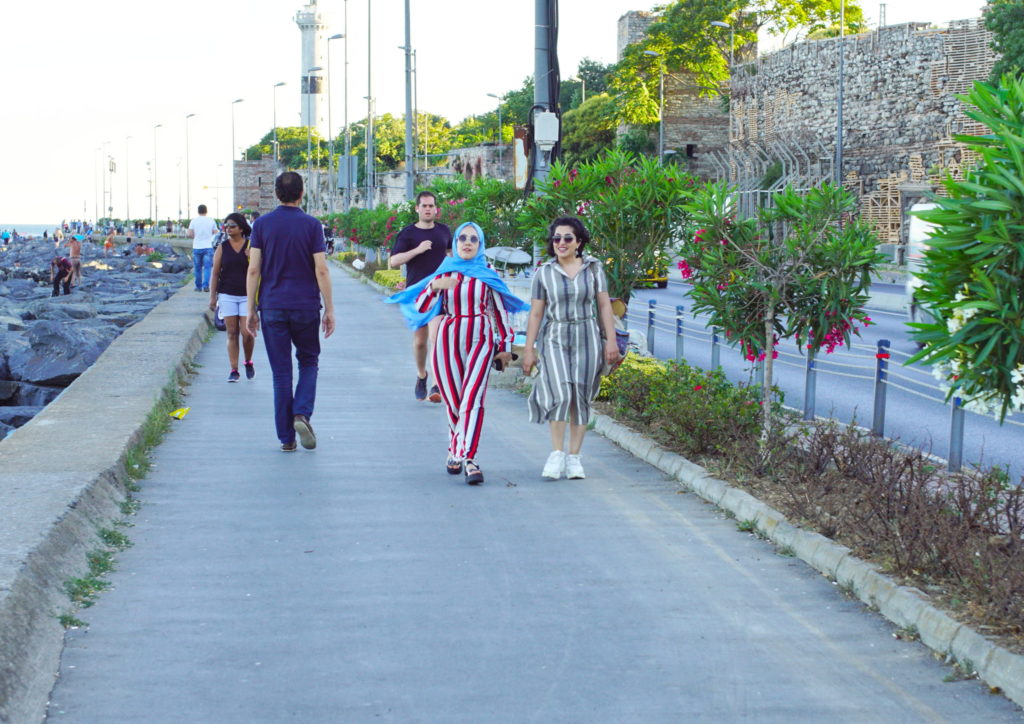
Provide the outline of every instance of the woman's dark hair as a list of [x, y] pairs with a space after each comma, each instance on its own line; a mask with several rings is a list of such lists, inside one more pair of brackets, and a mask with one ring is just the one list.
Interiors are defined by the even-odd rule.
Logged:
[[248, 238], [251, 234], [252, 230], [250, 225], [243, 215], [237, 212], [234, 212], [227, 215], [224, 220], [225, 223], [231, 221], [237, 224], [244, 238]]
[[577, 256], [582, 256], [584, 248], [590, 240], [590, 234], [579, 218], [571, 216], [563, 216], [557, 218], [549, 224], [547, 232], [546, 249], [548, 256], [555, 257], [554, 245], [552, 240], [555, 230], [558, 226], [571, 226], [579, 244], [577, 251]]

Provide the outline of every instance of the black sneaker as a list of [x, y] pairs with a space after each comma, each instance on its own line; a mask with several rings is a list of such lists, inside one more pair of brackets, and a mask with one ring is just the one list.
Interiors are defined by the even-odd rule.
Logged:
[[281, 452], [293, 452], [297, 450], [297, 445], [295, 441], [283, 443], [281, 445]]
[[426, 385], [426, 377], [422, 378], [417, 377], [414, 392], [416, 399], [420, 401], [425, 400], [427, 396]]
[[236, 383], [239, 381], [240, 377], [239, 371], [235, 369], [230, 372], [227, 382], [232, 383]]
[[431, 387], [430, 393], [428, 398], [430, 402], [435, 403], [441, 403], [442, 399], [438, 386], [436, 385]]
[[299, 441], [304, 449], [315, 449], [316, 445], [316, 438], [308, 418], [302, 415], [294, 415], [293, 427], [299, 437]]
[[244, 363], [245, 372], [247, 380], [252, 380], [255, 375], [254, 365], [252, 361]]

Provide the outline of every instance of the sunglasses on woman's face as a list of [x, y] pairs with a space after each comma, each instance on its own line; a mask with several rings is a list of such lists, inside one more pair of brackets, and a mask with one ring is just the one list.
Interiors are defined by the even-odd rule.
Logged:
[[223, 224], [224, 228], [238, 228], [238, 224], [234, 223], [227, 223]]
[[467, 236], [466, 234], [461, 234], [458, 238], [458, 242], [464, 242], [468, 241], [475, 244], [479, 242], [479, 237], [475, 235], [471, 236]]
[[566, 242], [571, 242], [575, 240], [575, 236], [568, 234], [563, 237], [558, 235], [551, 237], [551, 241], [558, 242], [563, 240]]

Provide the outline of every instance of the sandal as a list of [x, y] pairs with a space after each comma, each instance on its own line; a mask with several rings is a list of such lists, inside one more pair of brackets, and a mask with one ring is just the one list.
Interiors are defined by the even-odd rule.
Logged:
[[478, 465], [471, 459], [467, 459], [465, 462], [465, 473], [467, 485], [478, 485], [484, 482], [484, 476]]
[[459, 475], [462, 471], [463, 465], [462, 461], [450, 455], [449, 454], [446, 464], [446, 471], [451, 475]]

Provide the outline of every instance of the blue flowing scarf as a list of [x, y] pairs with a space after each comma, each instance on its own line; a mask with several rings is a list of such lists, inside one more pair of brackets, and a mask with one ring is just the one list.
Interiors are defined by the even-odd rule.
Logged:
[[456, 255], [446, 258], [435, 272], [409, 287], [383, 300], [386, 303], [398, 303], [410, 329], [417, 329], [427, 324], [435, 316], [440, 313], [442, 302], [440, 294], [431, 308], [424, 312], [418, 311], [415, 301], [424, 288], [437, 276], [453, 271], [482, 281], [496, 293], [501, 296], [506, 310], [511, 313], [528, 310], [530, 305], [513, 294], [494, 270], [488, 266], [485, 255], [485, 239], [482, 229], [474, 222], [465, 222], [456, 229], [453, 238], [456, 245], [460, 233], [469, 226], [476, 231], [480, 241], [477, 255], [471, 259], [463, 259]]

